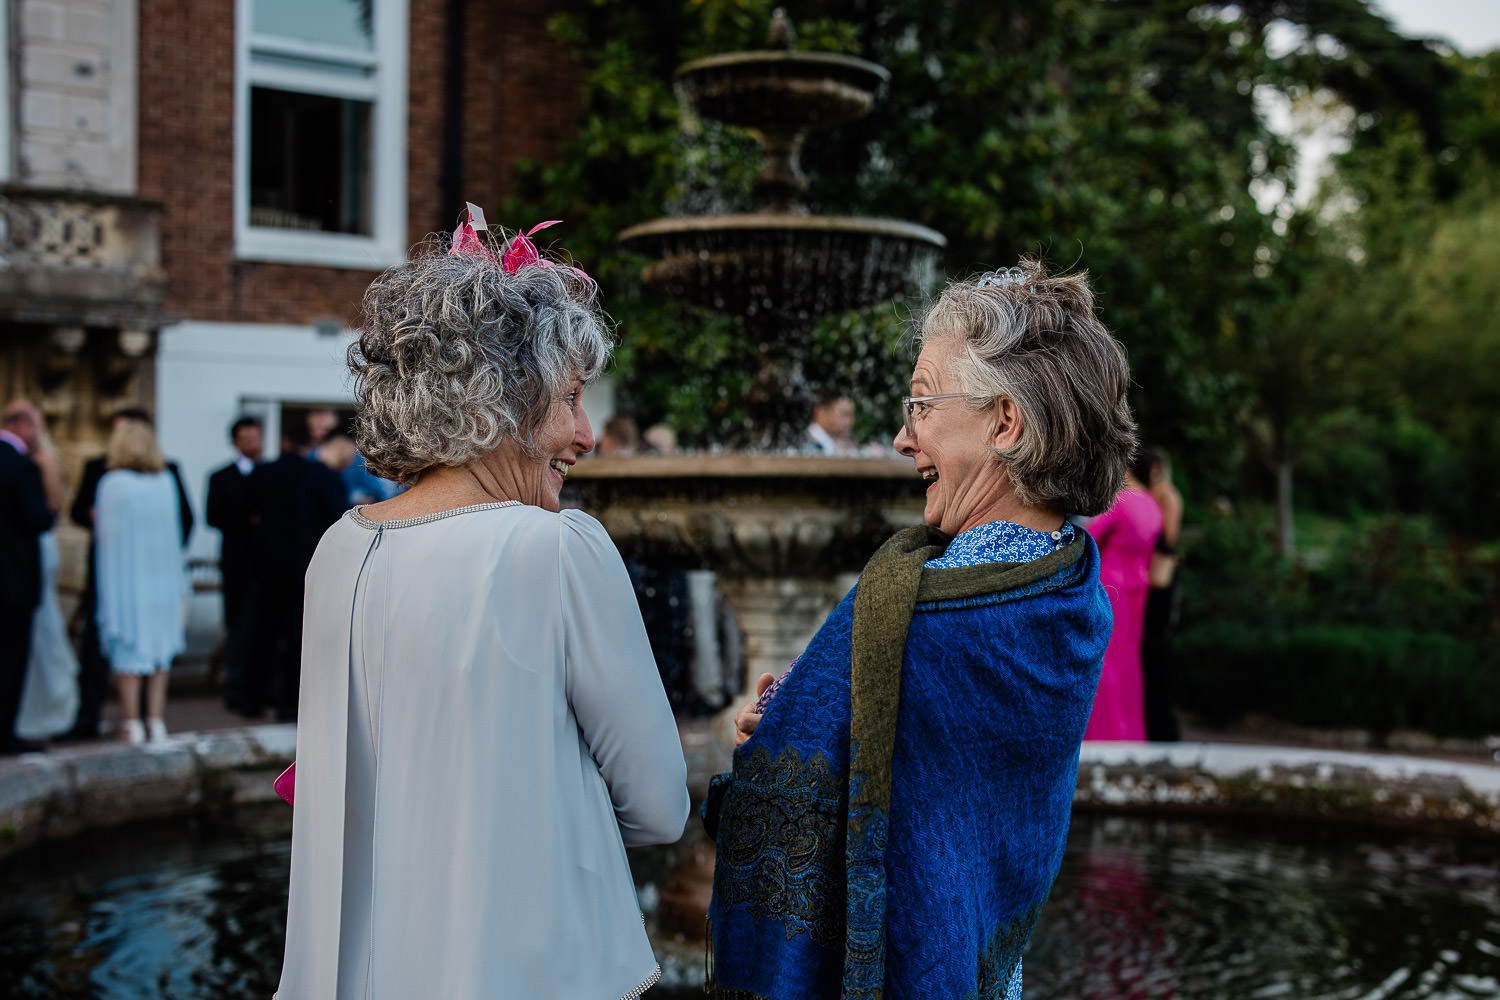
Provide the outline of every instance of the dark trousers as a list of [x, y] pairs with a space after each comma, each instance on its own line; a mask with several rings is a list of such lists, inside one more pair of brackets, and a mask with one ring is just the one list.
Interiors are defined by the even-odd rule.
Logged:
[[0, 749], [15, 740], [14, 725], [20, 704], [31, 643], [33, 608], [20, 605], [0, 604], [0, 728]]
[[111, 684], [109, 664], [102, 650], [97, 621], [97, 590], [92, 571], [90, 571], [77, 611], [82, 620], [77, 652], [79, 661], [79, 708], [73, 729], [69, 735], [75, 738], [90, 738], [98, 735], [104, 704], [110, 692]]
[[224, 621], [226, 626], [224, 699], [227, 708], [251, 716], [258, 716], [270, 701], [264, 670], [257, 669], [255, 644], [256, 626], [256, 583], [246, 573], [225, 574], [223, 586]]
[[255, 600], [255, 647], [258, 651], [251, 666], [252, 683], [257, 683], [254, 671], [260, 670], [279, 721], [296, 720], [300, 681], [300, 666], [304, 587], [304, 576], [266, 577], [260, 580]]
[[1180, 740], [1180, 728], [1172, 707], [1175, 694], [1175, 681], [1171, 647], [1176, 625], [1176, 582], [1169, 588], [1151, 588], [1148, 592], [1142, 647], [1142, 666], [1147, 740], [1154, 742], [1174, 742]]

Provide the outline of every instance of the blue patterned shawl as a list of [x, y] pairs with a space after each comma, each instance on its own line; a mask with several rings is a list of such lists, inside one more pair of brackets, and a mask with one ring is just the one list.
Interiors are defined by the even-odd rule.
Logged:
[[[1076, 780], [1078, 752], [1111, 628], [1110, 606], [1098, 580], [1098, 551], [1085, 531], [1052, 555], [1021, 564], [996, 563], [959, 569], [921, 568], [948, 539], [920, 526], [900, 533], [884, 546], [811, 642], [748, 741], [737, 750], [717, 815], [717, 858], [710, 926], [713, 959], [708, 992], [726, 1000], [801, 1000], [805, 998], [1003, 998], [1061, 860]], [[860, 674], [859, 698], [851, 705], [851, 673]]]

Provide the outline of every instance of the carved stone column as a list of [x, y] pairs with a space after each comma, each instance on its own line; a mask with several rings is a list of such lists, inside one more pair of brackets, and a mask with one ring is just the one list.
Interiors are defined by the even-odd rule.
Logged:
[[779, 676], [802, 651], [846, 589], [839, 586], [842, 576], [834, 579], [813, 577], [784, 577], [764, 578], [720, 577], [719, 590], [736, 612], [743, 637], [744, 693], [753, 692], [755, 680], [764, 672]]

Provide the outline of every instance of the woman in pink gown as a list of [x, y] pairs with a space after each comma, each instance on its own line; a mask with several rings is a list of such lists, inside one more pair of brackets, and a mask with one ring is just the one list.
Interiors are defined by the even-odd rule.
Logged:
[[1141, 651], [1151, 558], [1164, 522], [1159, 505], [1135, 476], [1127, 473], [1126, 488], [1108, 511], [1086, 524], [1101, 553], [1100, 579], [1108, 594], [1114, 617], [1114, 624], [1084, 740], [1146, 740]]

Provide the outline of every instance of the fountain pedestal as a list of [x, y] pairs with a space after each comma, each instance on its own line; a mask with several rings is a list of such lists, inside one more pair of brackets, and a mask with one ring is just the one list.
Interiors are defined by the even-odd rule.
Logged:
[[816, 632], [829, 612], [857, 578], [853, 572], [830, 579], [826, 577], [724, 578], [719, 581], [719, 590], [736, 613], [743, 638], [743, 660], [746, 692], [753, 691], [754, 681], [763, 673], [780, 675], [799, 654]]

